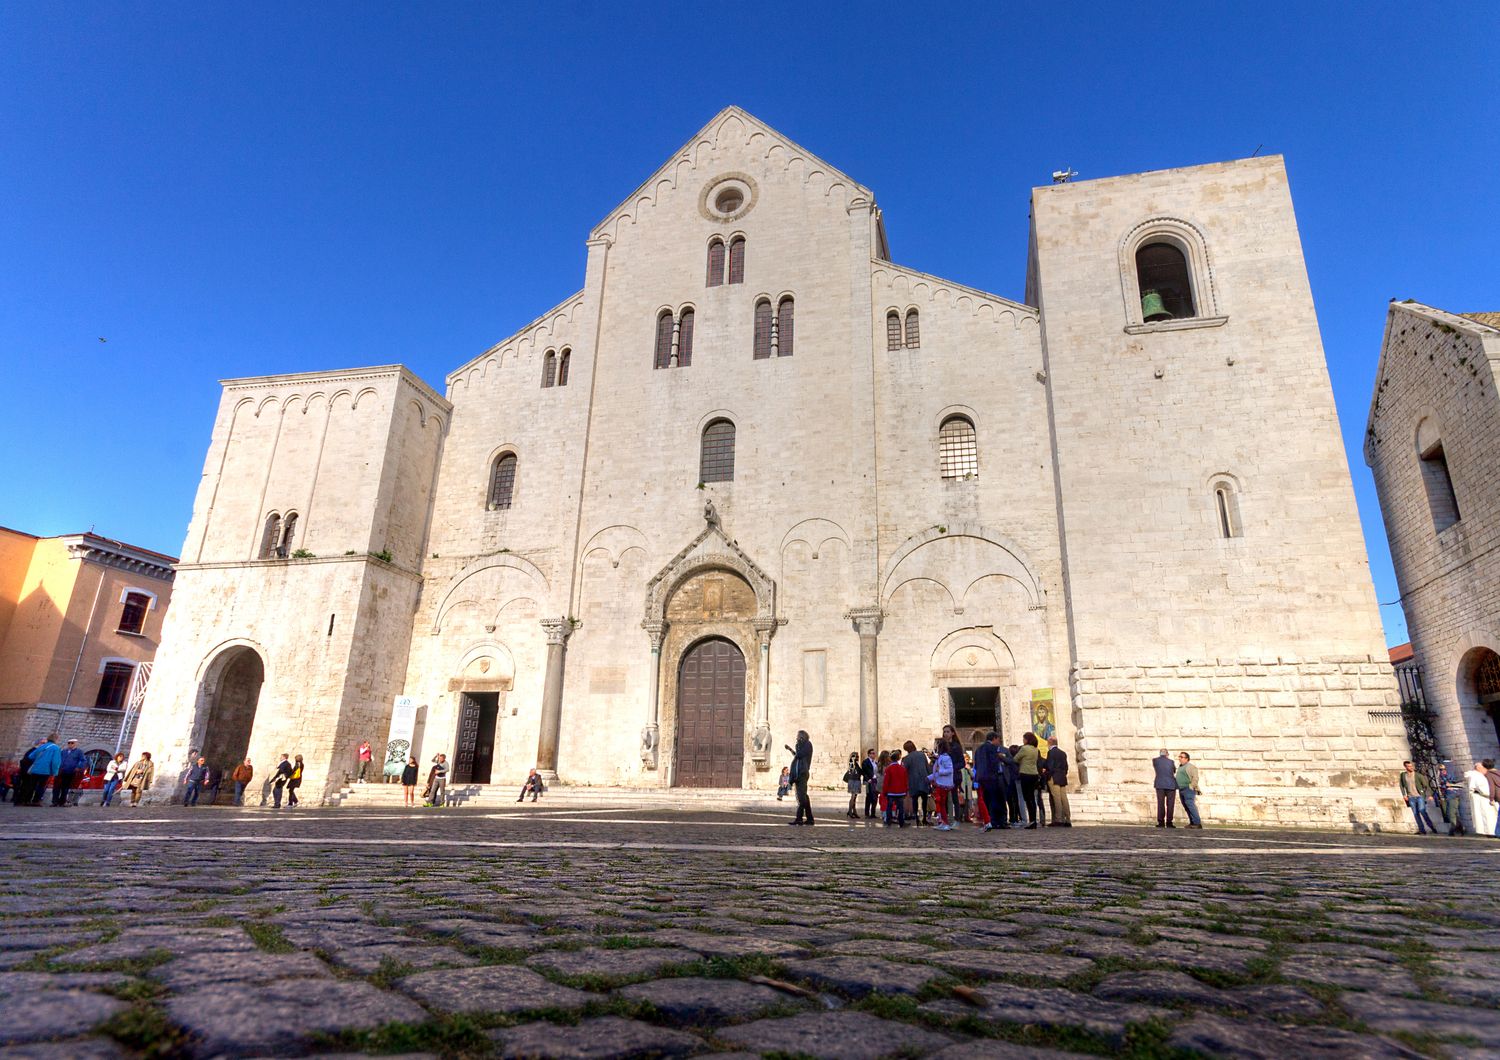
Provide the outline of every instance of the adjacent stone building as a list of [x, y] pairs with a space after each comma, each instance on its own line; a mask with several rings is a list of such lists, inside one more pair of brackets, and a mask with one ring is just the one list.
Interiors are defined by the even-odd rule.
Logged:
[[1434, 727], [1439, 750], [1466, 769], [1474, 760], [1500, 756], [1500, 398], [1500, 313], [1454, 314], [1410, 301], [1390, 303], [1364, 447], [1365, 458], [1374, 473], [1415, 659], [1421, 668], [1421, 687], [1428, 709], [1438, 715]]
[[451, 755], [458, 783], [515, 782], [534, 764], [574, 784], [769, 787], [798, 728], [816, 743], [815, 783], [836, 784], [849, 751], [934, 737], [941, 726], [1057, 734], [1101, 812], [1134, 813], [1150, 801], [1148, 760], [1163, 743], [1201, 762], [1210, 818], [1331, 823], [1400, 821], [1389, 785], [1403, 748], [1368, 715], [1396, 704], [1283, 164], [1275, 156], [1036, 189], [1024, 300], [1017, 301], [896, 265], [873, 192], [735, 107], [717, 116], [590, 233], [583, 288], [448, 376], [441, 396], [399, 366], [227, 381], [179, 571], [178, 598], [152, 692], [149, 740], [173, 768], [196, 746], [226, 759], [303, 752], [313, 794], [343, 784], [360, 738], [384, 742], [395, 696], [409, 697], [419, 714], [412, 750]]
[[50, 732], [77, 739], [85, 751], [128, 751], [172, 590], [175, 558], [88, 532], [44, 538], [0, 526], [0, 757], [14, 757]]

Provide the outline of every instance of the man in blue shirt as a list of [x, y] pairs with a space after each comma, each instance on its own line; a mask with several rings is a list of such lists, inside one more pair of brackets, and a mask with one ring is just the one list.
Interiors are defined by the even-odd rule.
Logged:
[[199, 795], [208, 780], [209, 771], [205, 757], [200, 756], [195, 764], [189, 769], [186, 779], [186, 790], [183, 802], [184, 806], [197, 806]]
[[69, 739], [65, 750], [61, 751], [59, 767], [54, 783], [52, 801], [53, 806], [66, 806], [69, 792], [77, 781], [80, 773], [87, 768], [87, 758], [79, 748], [77, 739]]
[[56, 777], [61, 767], [62, 753], [56, 742], [57, 738], [56, 734], [50, 734], [37, 750], [29, 771], [32, 787], [29, 805], [40, 805], [44, 791], [48, 783]]

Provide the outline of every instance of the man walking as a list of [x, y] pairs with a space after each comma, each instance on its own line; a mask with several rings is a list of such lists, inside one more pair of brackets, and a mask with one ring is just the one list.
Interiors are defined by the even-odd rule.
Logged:
[[1176, 799], [1179, 789], [1176, 778], [1177, 770], [1166, 749], [1161, 749], [1158, 756], [1152, 760], [1157, 809], [1157, 818], [1156, 827], [1176, 828], [1173, 822]]
[[293, 771], [288, 754], [283, 753], [273, 775], [272, 788], [274, 808], [280, 809], [285, 785], [290, 781]]
[[1403, 762], [1404, 771], [1399, 777], [1399, 788], [1406, 805], [1412, 810], [1420, 835], [1426, 835], [1430, 831], [1435, 834], [1438, 830], [1427, 814], [1426, 805], [1427, 801], [1432, 795], [1431, 786], [1426, 776], [1416, 772], [1414, 763], [1408, 760]]
[[876, 753], [874, 749], [868, 749], [866, 758], [861, 766], [861, 774], [865, 787], [864, 817], [875, 819], [878, 800], [880, 775]]
[[791, 766], [791, 778], [796, 789], [797, 809], [796, 818], [788, 824], [812, 826], [815, 822], [808, 795], [808, 785], [813, 748], [807, 731], [798, 730], [795, 748], [787, 746], [787, 750], [793, 753], [793, 760]]
[[242, 764], [236, 766], [232, 774], [232, 780], [234, 784], [234, 805], [243, 806], [244, 793], [254, 775], [251, 759], [247, 757]]
[[185, 794], [183, 801], [184, 806], [197, 806], [199, 797], [203, 787], [207, 784], [209, 772], [205, 757], [200, 756], [187, 773]]
[[49, 734], [46, 740], [38, 747], [29, 771], [32, 786], [29, 803], [34, 806], [40, 806], [47, 783], [56, 779], [61, 767], [61, 751], [56, 742], [57, 738], [56, 734]]
[[1189, 828], [1201, 830], [1203, 826], [1196, 805], [1196, 798], [1199, 793], [1199, 779], [1197, 767], [1191, 763], [1188, 752], [1180, 752], [1178, 758], [1179, 763], [1175, 776], [1178, 794], [1189, 817]]
[[1068, 756], [1061, 750], [1056, 737], [1049, 737], [1047, 743], [1046, 769], [1048, 776], [1048, 787], [1052, 816], [1051, 827], [1071, 827], [1071, 816], [1067, 789], [1069, 762]]
[[1001, 764], [999, 752], [999, 734], [992, 730], [986, 736], [984, 742], [974, 749], [974, 776], [989, 819], [983, 830], [988, 831], [1003, 827], [1005, 820], [1001, 787]]

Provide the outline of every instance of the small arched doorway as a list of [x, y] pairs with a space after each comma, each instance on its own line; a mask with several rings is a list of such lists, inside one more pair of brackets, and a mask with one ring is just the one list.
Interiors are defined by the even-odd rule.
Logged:
[[265, 673], [263, 660], [253, 648], [241, 646], [227, 649], [211, 665], [202, 690], [206, 699], [205, 721], [199, 751], [211, 766], [228, 770], [243, 760], [247, 754]]
[[1497, 740], [1500, 740], [1500, 654], [1486, 647], [1476, 647], [1465, 655], [1460, 664], [1460, 703], [1465, 706], [1477, 706], [1486, 710], [1496, 730]]
[[745, 657], [737, 646], [723, 638], [707, 638], [696, 643], [682, 656], [677, 683], [677, 718], [675, 782], [677, 786], [738, 788], [743, 783], [746, 675]]

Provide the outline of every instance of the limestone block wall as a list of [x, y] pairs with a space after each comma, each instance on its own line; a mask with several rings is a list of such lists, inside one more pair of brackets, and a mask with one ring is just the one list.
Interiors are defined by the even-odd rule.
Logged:
[[[1416, 303], [1391, 303], [1363, 450], [1375, 479], [1415, 656], [1423, 670], [1423, 688], [1429, 706], [1437, 715], [1435, 732], [1442, 752], [1465, 764], [1500, 753], [1494, 721], [1475, 701], [1468, 671], [1478, 648], [1500, 652], [1500, 460], [1500, 401], [1495, 394], [1500, 372], [1500, 329]], [[1419, 449], [1441, 441], [1461, 519], [1438, 530], [1424, 480]]]

